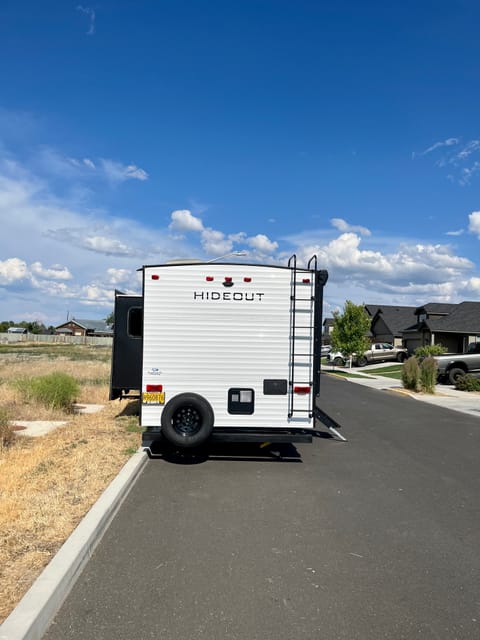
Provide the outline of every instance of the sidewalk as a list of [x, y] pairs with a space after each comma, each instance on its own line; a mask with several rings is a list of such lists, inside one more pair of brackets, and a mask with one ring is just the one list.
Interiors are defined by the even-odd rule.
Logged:
[[[379, 390], [383, 390], [395, 392], [407, 395], [419, 401], [425, 402], [480, 418], [480, 393], [458, 391], [454, 387], [449, 385], [437, 384], [435, 390], [435, 394], [415, 393], [407, 390], [403, 388], [399, 380], [379, 375], [375, 375], [375, 369], [387, 366], [383, 363], [365, 367], [351, 369], [352, 375], [351, 377], [340, 376], [346, 381], [351, 382]], [[345, 372], [350, 370], [344, 367], [331, 367], [323, 366], [322, 371], [329, 374], [334, 375], [339, 371]]]

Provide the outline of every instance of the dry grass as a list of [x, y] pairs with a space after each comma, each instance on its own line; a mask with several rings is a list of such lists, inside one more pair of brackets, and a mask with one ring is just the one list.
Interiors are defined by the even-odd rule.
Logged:
[[[84, 385], [79, 401], [106, 404], [101, 413], [90, 415], [69, 415], [67, 424], [40, 438], [17, 437], [14, 445], [0, 451], [0, 622], [5, 618], [117, 473], [140, 444], [137, 418], [131, 415], [134, 403], [107, 402], [108, 386], [96, 383]], [[8, 367], [0, 366], [0, 407], [7, 403], [12, 419], [58, 419], [58, 413], [39, 416], [39, 407], [25, 407], [9, 383], [17, 377], [48, 374], [53, 370], [71, 373], [80, 381], [98, 381], [108, 373], [109, 364], [92, 362], [73, 363], [59, 360], [53, 362], [36, 362], [27, 375], [28, 362], [10, 363]], [[70, 368], [72, 364], [78, 367], [76, 374]]]

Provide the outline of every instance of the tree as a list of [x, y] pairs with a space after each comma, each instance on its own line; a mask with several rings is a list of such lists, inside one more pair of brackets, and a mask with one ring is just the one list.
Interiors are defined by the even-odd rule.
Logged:
[[362, 355], [370, 347], [370, 341], [367, 336], [370, 326], [370, 319], [367, 314], [363, 305], [356, 305], [348, 299], [344, 306], [342, 314], [338, 311], [334, 312], [333, 328], [331, 336], [331, 342], [333, 350], [342, 352], [345, 357], [350, 358], [354, 353], [358, 356]]
[[114, 324], [114, 311], [112, 311], [105, 319], [106, 324]]

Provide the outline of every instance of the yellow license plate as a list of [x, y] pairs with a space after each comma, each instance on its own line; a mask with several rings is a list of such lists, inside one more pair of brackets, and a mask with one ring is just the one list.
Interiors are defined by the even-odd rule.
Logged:
[[161, 405], [165, 404], [165, 392], [144, 392], [142, 395], [142, 403], [149, 405]]

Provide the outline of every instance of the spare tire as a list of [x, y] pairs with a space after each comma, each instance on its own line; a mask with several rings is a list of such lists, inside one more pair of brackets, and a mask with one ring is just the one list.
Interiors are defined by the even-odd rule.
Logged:
[[168, 401], [162, 412], [161, 421], [162, 432], [165, 438], [173, 445], [184, 448], [198, 447], [208, 440], [212, 432], [214, 423], [214, 412], [208, 401], [200, 395], [193, 393], [184, 393], [176, 396]]

